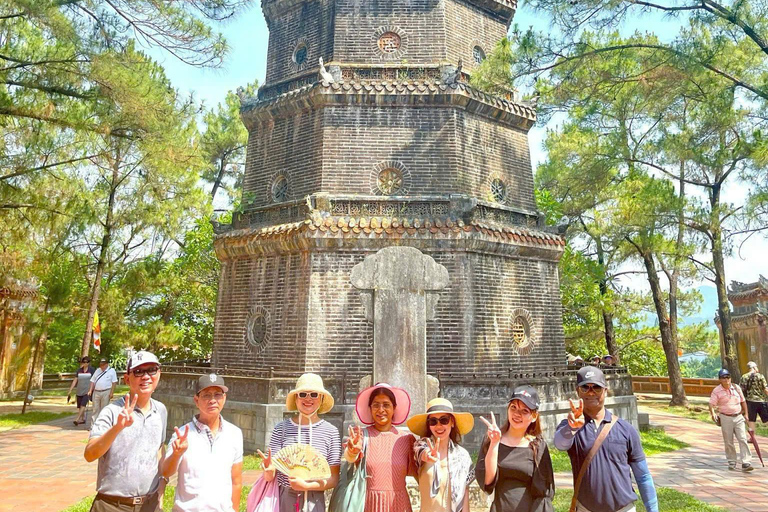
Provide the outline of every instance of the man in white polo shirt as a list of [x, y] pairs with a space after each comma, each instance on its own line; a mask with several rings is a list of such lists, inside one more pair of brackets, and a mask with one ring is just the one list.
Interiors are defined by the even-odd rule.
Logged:
[[91, 378], [90, 388], [88, 393], [93, 402], [93, 411], [91, 421], [91, 428], [103, 408], [111, 402], [118, 379], [115, 370], [109, 364], [107, 358], [100, 358], [99, 367], [94, 373]]
[[178, 477], [173, 512], [237, 512], [239, 508], [242, 480], [243, 454], [243, 438], [241, 430], [221, 417], [228, 390], [222, 377], [212, 373], [198, 378], [194, 400], [199, 412], [182, 428], [176, 428], [168, 447], [162, 467], [162, 475], [169, 479], [178, 469]]

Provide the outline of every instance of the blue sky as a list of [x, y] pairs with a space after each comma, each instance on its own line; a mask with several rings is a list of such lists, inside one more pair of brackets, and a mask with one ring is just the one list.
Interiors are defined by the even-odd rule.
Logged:
[[[149, 52], [163, 65], [174, 86], [184, 92], [192, 92], [210, 108], [223, 100], [228, 92], [257, 79], [261, 85], [265, 78], [268, 31], [259, 3], [254, 1], [249, 8], [234, 19], [220, 27], [231, 47], [231, 51], [223, 66], [215, 70], [194, 68], [179, 62], [172, 57], [154, 52]], [[759, 272], [768, 276], [768, 242], [763, 238], [755, 236], [742, 246], [741, 253], [727, 259], [728, 282], [732, 279], [749, 282], [755, 281]], [[657, 16], [646, 16], [625, 27], [625, 31], [644, 30], [650, 29], [669, 38], [673, 38], [677, 32], [678, 22], [668, 18], [662, 19]], [[541, 142], [545, 133], [545, 126], [536, 125], [529, 134], [533, 166], [545, 158], [541, 148]], [[520, 7], [513, 22], [524, 28], [532, 25], [537, 29], [545, 30], [547, 26], [542, 17]], [[637, 288], [645, 288], [648, 284], [641, 278], [627, 280], [627, 285]], [[736, 195], [744, 195], [744, 190], [736, 191]], [[731, 197], [732, 202], [740, 201], [738, 197]]]

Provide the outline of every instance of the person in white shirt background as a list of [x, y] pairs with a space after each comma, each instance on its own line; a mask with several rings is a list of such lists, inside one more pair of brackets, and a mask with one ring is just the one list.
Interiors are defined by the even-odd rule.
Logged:
[[109, 364], [107, 358], [101, 358], [98, 367], [91, 378], [90, 388], [88, 394], [91, 398], [93, 402], [93, 410], [91, 420], [92, 427], [102, 409], [108, 405], [113, 399], [114, 392], [118, 379], [116, 372]]

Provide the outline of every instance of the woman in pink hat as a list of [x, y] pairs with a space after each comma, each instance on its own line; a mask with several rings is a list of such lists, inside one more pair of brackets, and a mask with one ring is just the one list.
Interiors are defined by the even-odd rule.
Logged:
[[406, 489], [405, 477], [409, 475], [416, 476], [416, 469], [413, 454], [413, 446], [416, 439], [410, 433], [398, 431], [394, 426], [404, 422], [410, 410], [410, 398], [405, 390], [391, 386], [385, 383], [379, 383], [359, 393], [356, 402], [356, 413], [361, 422], [369, 426], [363, 430], [359, 427], [350, 427], [344, 454], [345, 459], [351, 463], [357, 462], [362, 455], [364, 436], [367, 440], [364, 457], [367, 475], [365, 512], [411, 512], [410, 499]]

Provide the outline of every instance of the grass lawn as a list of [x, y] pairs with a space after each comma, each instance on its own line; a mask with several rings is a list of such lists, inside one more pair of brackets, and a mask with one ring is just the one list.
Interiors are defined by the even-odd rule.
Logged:
[[16, 413], [4, 414], [0, 415], [0, 428], [9, 428], [13, 429], [46, 422], [65, 417], [71, 416], [75, 413], [70, 412], [62, 413], [56, 413], [40, 411], [31, 411], [24, 414]]
[[[651, 429], [650, 431], [640, 432], [641, 439], [645, 453], [649, 456], [660, 453], [678, 450], [689, 446], [688, 444], [680, 441], [666, 434], [663, 430], [657, 429]], [[551, 446], [550, 451], [552, 458], [554, 472], [571, 472], [571, 467], [570, 460], [567, 453], [559, 450]]]
[[243, 471], [252, 470], [261, 470], [261, 463], [262, 459], [256, 454], [250, 454], [243, 457]]
[[[725, 509], [707, 504], [696, 499], [688, 494], [677, 491], [673, 489], [660, 487], [662, 488], [657, 488], [660, 512], [727, 512]], [[572, 497], [572, 490], [561, 490], [556, 492], [553, 503], [555, 512], [567, 512], [569, 508]], [[639, 499], [636, 503], [638, 512], [644, 512], [647, 511]]]
[[[670, 406], [663, 402], [649, 401], [644, 400], [639, 405], [648, 407], [680, 416], [693, 419], [707, 423], [712, 425], [713, 423], [707, 406], [703, 405], [691, 405], [687, 407], [675, 406]], [[758, 418], [755, 428], [756, 434], [768, 437], [768, 425], [761, 423]]]
[[[94, 496], [92, 496], [81, 500], [81, 501], [65, 509], [60, 512], [89, 512]], [[168, 486], [165, 490], [163, 502], [163, 511], [169, 511], [172, 509], [175, 490], [174, 486]], [[250, 491], [250, 486], [244, 486], [241, 493], [240, 507], [239, 512], [245, 512], [246, 508], [246, 500], [247, 496]]]

